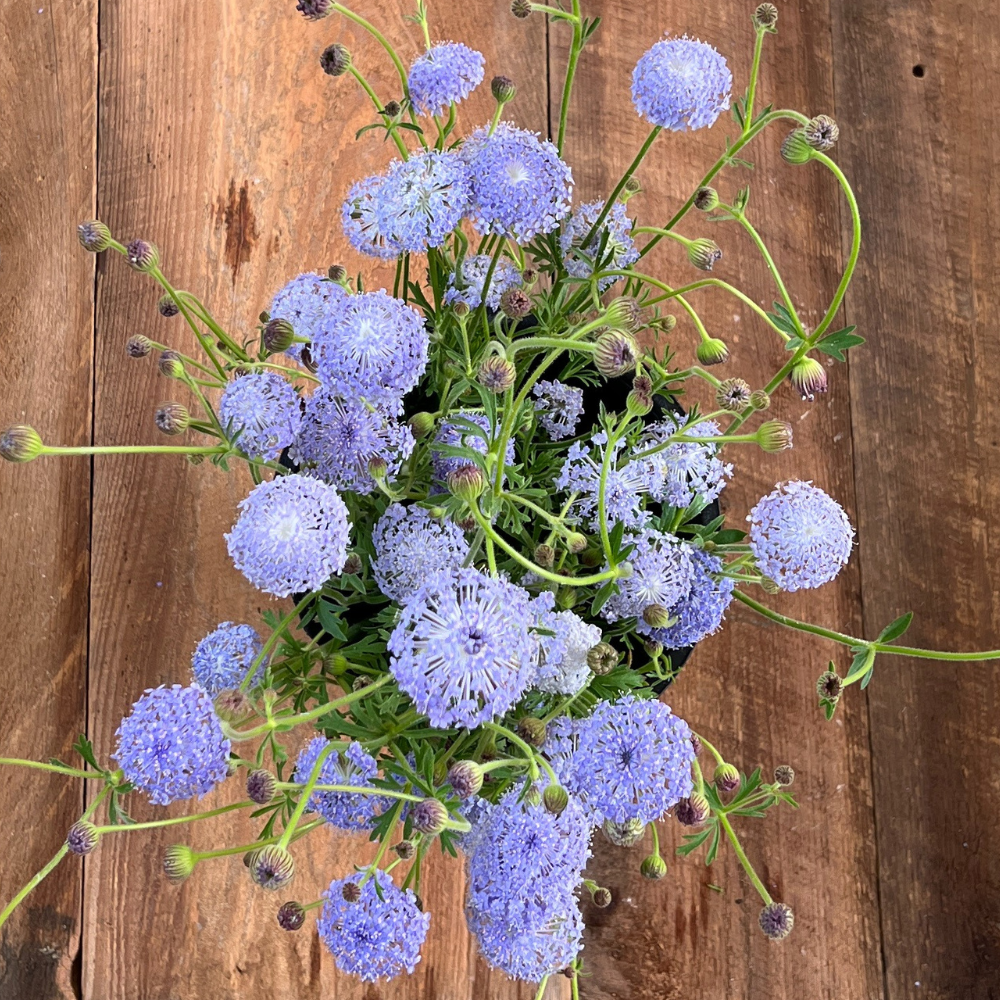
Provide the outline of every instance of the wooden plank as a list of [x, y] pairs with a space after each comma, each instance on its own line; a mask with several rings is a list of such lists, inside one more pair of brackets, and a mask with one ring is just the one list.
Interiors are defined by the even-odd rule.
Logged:
[[[0, 383], [4, 388], [0, 425], [31, 422], [48, 441], [86, 445], [91, 432], [94, 259], [79, 248], [74, 227], [93, 215], [95, 191], [96, 0], [51, 6], [43, 1], [0, 6], [0, 218], [0, 313], [3, 319]], [[0, 516], [5, 526], [0, 584], [5, 659], [4, 694], [0, 708], [1, 754], [38, 759], [72, 756], [71, 743], [84, 726], [90, 518], [90, 464], [85, 458], [0, 467]], [[81, 865], [70, 859], [48, 878], [4, 926], [0, 940], [0, 999], [72, 997], [80, 935]], [[8, 834], [0, 876], [0, 893], [5, 903], [55, 854], [82, 807], [82, 788], [73, 779], [5, 767], [0, 784], [0, 809]]]
[[[996, 429], [1000, 411], [990, 376], [998, 345], [997, 210], [995, 167], [1000, 151], [995, 93], [1000, 79], [1000, 26], [992, 5], [967, 1], [936, 12], [927, 5], [862, 1], [834, 16], [838, 110], [845, 128], [840, 156], [856, 180], [868, 236], [851, 305], [852, 319], [872, 334], [851, 374], [866, 629], [872, 634], [898, 614], [913, 609], [916, 620], [905, 642], [939, 648], [996, 648], [1000, 618], [995, 530], [1000, 472]], [[996, 932], [1000, 881], [1000, 791], [994, 774], [998, 669], [992, 664], [952, 665], [887, 657], [878, 663], [870, 692], [878, 857], [888, 997], [996, 998], [1000, 964]]]
[[[734, 608], [723, 632], [702, 644], [666, 701], [745, 769], [789, 763], [796, 768], [799, 812], [775, 810], [766, 820], [743, 823], [744, 845], [774, 896], [793, 905], [797, 919], [792, 938], [778, 945], [765, 941], [757, 926], [759, 900], [728, 849], [709, 871], [696, 858], [672, 862], [667, 881], [651, 885], [636, 874], [645, 850], [621, 851], [596, 838], [592, 877], [611, 888], [616, 900], [606, 912], [586, 907], [589, 928], [581, 993], [592, 1000], [694, 997], [803, 998], [879, 997], [881, 984], [865, 705], [852, 691], [833, 724], [825, 724], [816, 707], [815, 684], [829, 650]], [[697, 5], [658, 0], [644, 4], [589, 5], [606, 18], [581, 65], [568, 149], [582, 200], [605, 194], [613, 186], [647, 133], [628, 102], [632, 67], [663, 29], [712, 41], [730, 60], [741, 93], [747, 79], [753, 36], [749, 6]], [[717, 183], [724, 199], [751, 183], [750, 215], [773, 252], [805, 322], [817, 322], [839, 278], [841, 215], [835, 183], [821, 168], [789, 168], [777, 153], [784, 130], [776, 129], [750, 148], [756, 171], [726, 170]], [[775, 394], [770, 415], [790, 421], [795, 427], [795, 449], [775, 456], [749, 450], [735, 454], [737, 473], [722, 499], [735, 528], [756, 500], [782, 478], [812, 479], [853, 510], [852, 459], [846, 370], [830, 366], [830, 394], [809, 405], [784, 386]], [[813, 113], [833, 110], [829, 4], [809, 2], [780, 7], [779, 36], [768, 38], [758, 108], [772, 100]], [[660, 138], [638, 176], [645, 191], [630, 203], [645, 224], [667, 221], [722, 150], [724, 133], [735, 129], [728, 119], [709, 132]], [[694, 301], [711, 331], [728, 341], [734, 357], [722, 370], [760, 386], [785, 360], [779, 341], [742, 305], [713, 291]], [[762, 261], [737, 229], [702, 224], [696, 213], [677, 228], [685, 235], [714, 237], [726, 253], [716, 272], [768, 306], [775, 295]], [[834, 583], [818, 591], [767, 599], [790, 615], [859, 628], [857, 560]], [[676, 286], [697, 278], [678, 247], [663, 245], [652, 254], [646, 269]], [[679, 365], [694, 362], [695, 332], [682, 320], [671, 340]], [[568, 30], [552, 26], [553, 99], [565, 57]], [[679, 826], [672, 819], [660, 824], [669, 853], [682, 837]]]
[[[138, 4], [106, 0], [102, 8], [101, 208], [116, 234], [147, 236], [160, 246], [167, 274], [198, 293], [229, 328], [246, 334], [277, 288], [301, 269], [321, 269], [338, 259], [380, 285], [392, 280], [392, 271], [363, 265], [340, 234], [340, 205], [350, 183], [387, 163], [393, 148], [371, 132], [356, 144], [353, 135], [374, 116], [349, 80], [333, 81], [319, 70], [318, 55], [331, 41], [342, 40], [385, 101], [400, 94], [382, 50], [337, 17], [308, 25], [289, 2]], [[250, 485], [246, 475], [225, 477], [209, 467], [127, 458], [99, 462], [95, 477], [94, 603], [90, 713], [98, 744], [109, 749], [119, 720], [144, 687], [187, 678], [190, 653], [199, 638], [222, 619], [254, 621], [262, 602], [229, 564], [222, 536]], [[88, 929], [83, 995], [101, 1000], [142, 997], [360, 998], [384, 995], [337, 973], [311, 928], [288, 936], [273, 923], [277, 902], [252, 891], [240, 862], [205, 864], [181, 889], [169, 887], [158, 873], [161, 850], [176, 839], [204, 848], [247, 840], [250, 826], [210, 821], [179, 837], [120, 836], [97, 851], [88, 872], [86, 906]], [[99, 279], [97, 440], [153, 441], [152, 408], [174, 391], [149, 362], [127, 362], [121, 349], [127, 335], [141, 331], [189, 344], [177, 320], [163, 321], [155, 313], [156, 291], [116, 259], [106, 262]], [[540, 129], [545, 120], [544, 22], [524, 26], [496, 4], [489, 12], [451, 5], [435, 12], [435, 35], [465, 39], [486, 51], [489, 73], [504, 72], [518, 80], [521, 91], [513, 110], [520, 122]], [[417, 974], [390, 987], [393, 997], [464, 997], [481, 978], [463, 922], [461, 864], [434, 861], [423, 893], [435, 922]], [[364, 842], [319, 831], [308, 853], [300, 850], [294, 895], [307, 902], [369, 853]], [[399, 45], [405, 62], [417, 55], [419, 31], [401, 19], [414, 8], [402, 0], [380, 0], [359, 5]], [[471, 126], [486, 120], [492, 108], [487, 84], [467, 104]], [[484, 996], [504, 998], [526, 995], [497, 980]], [[205, 805], [239, 794], [236, 788], [218, 793]], [[135, 812], [145, 818], [153, 811], [138, 803]]]

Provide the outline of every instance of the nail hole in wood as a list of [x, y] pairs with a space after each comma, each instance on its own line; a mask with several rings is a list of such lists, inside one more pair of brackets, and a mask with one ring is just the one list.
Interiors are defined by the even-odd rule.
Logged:
[[912, 70], [914, 77], [923, 78], [925, 74], [925, 69], [923, 65], [919, 64], [913, 66]]

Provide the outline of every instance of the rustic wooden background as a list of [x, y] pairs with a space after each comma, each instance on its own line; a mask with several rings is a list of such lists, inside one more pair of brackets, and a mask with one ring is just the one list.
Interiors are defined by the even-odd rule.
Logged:
[[[75, 223], [99, 215], [119, 235], [155, 239], [174, 282], [198, 292], [233, 330], [245, 330], [288, 276], [339, 261], [358, 266], [339, 230], [339, 205], [352, 179], [381, 167], [390, 150], [373, 135], [352, 139], [371, 114], [349, 81], [325, 78], [316, 61], [324, 45], [341, 38], [385, 97], [397, 92], [380, 51], [337, 17], [308, 25], [286, 0], [2, 0], [0, 25], [0, 425], [30, 420], [49, 442], [155, 442], [152, 407], [174, 391], [149, 363], [126, 361], [123, 341], [136, 331], [185, 342], [184, 330], [157, 317], [155, 289], [116, 258], [96, 261], [76, 246]], [[990, 0], [779, 0], [780, 35], [767, 41], [761, 98], [839, 119], [843, 135], [834, 155], [855, 182], [867, 237], [844, 317], [869, 339], [846, 366], [831, 366], [831, 393], [811, 406], [779, 391], [772, 410], [797, 428], [793, 453], [746, 456], [724, 500], [735, 524], [778, 478], [811, 478], [843, 501], [860, 530], [856, 556], [834, 586], [773, 601], [791, 613], [871, 635], [903, 610], [915, 610], [914, 643], [997, 647], [998, 397], [1000, 206], [991, 171], [1000, 154], [1000, 21]], [[651, 886], [635, 874], [642, 852], [617, 853], [598, 841], [593, 868], [617, 899], [607, 912], [588, 910], [586, 998], [633, 1000], [704, 998], [989, 1000], [1000, 996], [1000, 794], [995, 667], [882, 660], [867, 695], [852, 689], [831, 725], [818, 714], [813, 682], [835, 650], [735, 610], [725, 631], [700, 647], [669, 701], [746, 767], [793, 763], [802, 807], [744, 827], [746, 846], [775, 895], [795, 906], [795, 935], [773, 946], [756, 929], [758, 901], [729, 852], [709, 871], [696, 860], [672, 863], [669, 879]], [[83, 729], [106, 754], [120, 718], [144, 687], [185, 678], [194, 643], [220, 620], [254, 615], [262, 605], [228, 563], [222, 538], [248, 482], [177, 461], [121, 457], [48, 461], [0, 469], [0, 632], [5, 646], [0, 731], [4, 754], [65, 757]], [[508, 1000], [532, 997], [477, 961], [463, 926], [461, 866], [435, 863], [425, 897], [435, 926], [415, 977], [367, 989], [337, 974], [313, 933], [280, 933], [269, 901], [252, 892], [240, 863], [210, 862], [180, 889], [158, 875], [165, 836], [109, 837], [85, 865], [68, 861], [32, 896], [0, 938], [0, 998], [116, 1000], [349, 1000]], [[581, 65], [568, 150], [582, 198], [608, 191], [645, 133], [627, 99], [632, 65], [663, 29], [710, 39], [729, 57], [740, 88], [749, 70], [751, 1], [588, 0], [605, 22]], [[825, 308], [843, 262], [848, 220], [832, 179], [819, 167], [789, 168], [779, 160], [777, 131], [754, 146], [752, 211], [807, 319]], [[568, 30], [509, 16], [506, 0], [431, 0], [435, 37], [467, 40], [520, 86], [511, 117], [544, 133], [557, 105]], [[4, 841], [0, 893], [5, 899], [55, 851], [83, 801], [74, 781], [5, 770], [0, 781]], [[632, 203], [646, 222], [667, 218], [720, 150], [727, 122], [708, 133], [662, 138], [640, 174], [645, 192]], [[750, 313], [710, 294], [700, 305], [734, 350], [732, 368], [759, 384], [782, 355]], [[719, 272], [769, 302], [767, 273], [735, 229], [714, 228], [727, 253]], [[357, 841], [319, 837], [301, 875], [303, 899], [356, 858]], [[357, 0], [411, 58], [418, 47], [406, 0]], [[189, 842], [206, 848], [250, 832], [222, 824], [189, 828]], [[664, 245], [649, 266], [664, 277], [690, 274], [680, 254]], [[482, 122], [490, 111], [486, 86], [462, 110], [466, 123]], [[681, 323], [674, 344], [687, 359], [695, 341]], [[729, 195], [746, 179], [732, 172], [719, 185]]]

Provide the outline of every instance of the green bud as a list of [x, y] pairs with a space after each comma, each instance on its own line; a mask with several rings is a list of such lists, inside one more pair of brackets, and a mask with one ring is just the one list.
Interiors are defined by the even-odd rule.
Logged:
[[560, 587], [556, 596], [556, 602], [559, 608], [565, 610], [573, 608], [579, 602], [579, 593], [575, 588], [569, 587]]
[[646, 857], [643, 861], [640, 870], [642, 876], [649, 880], [658, 880], [664, 878], [667, 872], [667, 866], [662, 857], [657, 854], [653, 854]]
[[629, 296], [622, 296], [612, 301], [601, 318], [602, 322], [610, 329], [632, 332], [639, 328], [641, 317], [641, 308], [637, 300]]
[[507, 77], [498, 75], [491, 80], [491, 89], [494, 99], [501, 104], [506, 104], [513, 100], [517, 93], [517, 89], [514, 81]]
[[269, 891], [275, 891], [288, 885], [294, 877], [295, 865], [292, 855], [285, 849], [273, 844], [263, 847], [257, 852], [250, 866], [251, 877], [256, 884]]
[[601, 676], [608, 674], [617, 666], [619, 659], [619, 653], [609, 644], [602, 641], [589, 650], [587, 656], [587, 663], [592, 672], [596, 675]]
[[804, 400], [812, 400], [816, 393], [823, 393], [827, 391], [828, 385], [828, 377], [827, 372], [823, 365], [815, 359], [804, 355], [793, 366], [789, 374], [789, 379]]
[[770, 396], [763, 390], [756, 390], [751, 393], [750, 400], [750, 404], [755, 410], [762, 411], [769, 409], [771, 403]]
[[731, 792], [737, 789], [740, 785], [740, 775], [738, 769], [733, 765], [728, 763], [724, 763], [717, 766], [714, 776], [715, 783], [719, 790], [723, 792]]
[[9, 428], [0, 435], [0, 457], [8, 461], [22, 463], [30, 461], [38, 457], [42, 452], [44, 446], [39, 434], [32, 427], [25, 425], [16, 425]]
[[773, 420], [762, 423], [756, 433], [757, 442], [764, 452], [774, 453], [793, 448], [793, 429], [791, 425], [780, 421]]
[[481, 363], [477, 378], [480, 384], [490, 392], [496, 394], [501, 394], [507, 391], [513, 386], [516, 376], [516, 366], [506, 358], [496, 354], [492, 354]]
[[761, 3], [754, 12], [753, 17], [753, 25], [759, 30], [775, 33], [778, 19], [778, 9], [773, 3]]
[[781, 588], [776, 581], [769, 577], [761, 577], [760, 584], [761, 588], [767, 593], [771, 595], [779, 593]]
[[586, 536], [577, 532], [572, 532], [565, 536], [565, 543], [569, 552], [574, 554], [578, 554], [586, 549], [588, 543]]
[[698, 361], [706, 367], [727, 362], [729, 358], [729, 351], [727, 345], [719, 338], [708, 338], [701, 341], [697, 347], [696, 354]]
[[526, 742], [535, 748], [540, 747], [545, 743], [547, 732], [546, 723], [540, 719], [530, 716], [526, 716], [519, 720], [517, 728], [518, 735]]
[[383, 481], [386, 477], [388, 470], [388, 464], [385, 457], [374, 455], [369, 458], [367, 465], [369, 474], [377, 482]]
[[79, 241], [83, 248], [90, 252], [97, 253], [105, 250], [112, 244], [112, 236], [108, 227], [98, 220], [92, 220], [80, 224], [77, 229]]
[[420, 411], [409, 418], [409, 426], [415, 439], [420, 439], [427, 436], [433, 431], [435, 424], [435, 418], [431, 413], [424, 411]]
[[706, 238], [702, 238], [691, 241], [687, 246], [687, 255], [690, 262], [699, 269], [706, 271], [711, 271], [716, 263], [722, 258], [722, 251], [715, 242]]
[[154, 418], [157, 428], [162, 432], [169, 435], [178, 435], [184, 432], [190, 424], [191, 418], [189, 411], [182, 404], [175, 402], [166, 402], [159, 405], [155, 412]]
[[143, 273], [149, 273], [157, 268], [160, 260], [159, 252], [155, 245], [145, 240], [135, 239], [128, 243], [126, 247], [126, 257], [129, 263], [134, 269]]
[[781, 156], [787, 162], [794, 165], [800, 165], [809, 162], [813, 157], [814, 151], [806, 137], [803, 129], [799, 128], [789, 133], [783, 141], [781, 147]]
[[621, 823], [617, 823], [606, 819], [602, 826], [602, 831], [606, 839], [616, 846], [630, 848], [641, 840], [646, 828], [646, 824], [640, 820], [634, 818]]
[[653, 628], [667, 628], [677, 620], [671, 616], [668, 608], [659, 604], [654, 604], [646, 607], [642, 613], [642, 617], [645, 623]]
[[470, 503], [476, 500], [482, 493], [485, 487], [485, 478], [481, 469], [476, 465], [471, 463], [461, 466], [447, 475], [447, 485], [450, 492], [458, 498]]
[[158, 363], [159, 372], [166, 377], [173, 378], [181, 378], [184, 373], [184, 366], [177, 352], [172, 350], [166, 350], [161, 353]]
[[558, 816], [568, 807], [569, 797], [566, 789], [559, 785], [554, 785], [550, 784], [545, 789], [543, 796], [543, 803], [546, 810], [551, 813]]
[[719, 196], [717, 191], [713, 187], [706, 186], [698, 189], [695, 194], [693, 202], [695, 208], [704, 212], [711, 212], [719, 205]]
[[198, 858], [188, 845], [177, 844], [170, 847], [165, 852], [163, 860], [163, 872], [171, 883], [178, 884], [186, 880], [193, 872]]

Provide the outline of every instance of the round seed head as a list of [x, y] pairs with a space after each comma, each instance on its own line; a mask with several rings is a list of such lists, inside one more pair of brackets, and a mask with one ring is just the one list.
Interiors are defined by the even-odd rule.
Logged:
[[511, 319], [519, 320], [527, 316], [531, 310], [531, 300], [520, 287], [507, 289], [500, 298], [500, 307], [502, 312]]
[[832, 701], [838, 700], [843, 690], [843, 683], [841, 678], [833, 671], [826, 671], [820, 677], [817, 682], [817, 692], [820, 698]]
[[355, 903], [360, 899], [361, 891], [356, 882], [345, 882], [341, 889], [341, 893], [344, 900], [349, 903]]
[[135, 359], [143, 358], [149, 355], [152, 349], [151, 341], [143, 335], [138, 334], [129, 337], [126, 343], [126, 352], [129, 357]]
[[787, 787], [793, 784], [795, 776], [794, 769], [789, 765], [780, 765], [775, 768], [774, 775], [775, 782], [783, 787]]
[[412, 841], [403, 840], [396, 844], [394, 849], [398, 857], [402, 860], [409, 860], [414, 856], [416, 848]]
[[296, 5], [296, 10], [302, 13], [305, 18], [312, 20], [316, 20], [324, 18], [333, 12], [333, 0], [300, 0]]
[[279, 909], [277, 913], [277, 921], [280, 928], [286, 931], [293, 932], [299, 930], [303, 925], [305, 918], [305, 910], [301, 904], [295, 901], [286, 901]]
[[530, 0], [512, 0], [511, 11], [514, 16], [522, 19], [527, 18], [532, 12], [531, 4]]
[[597, 887], [592, 894], [592, 902], [599, 908], [606, 908], [612, 903], [612, 894], [607, 888], [601, 887]]
[[778, 19], [778, 9], [773, 3], [762, 3], [755, 10], [753, 16], [753, 22], [755, 27], [759, 29], [775, 32]]
[[786, 904], [778, 902], [772, 902], [763, 908], [759, 917], [759, 924], [762, 931], [769, 940], [776, 941], [783, 940], [792, 931], [794, 924], [794, 915], [792, 909]]

